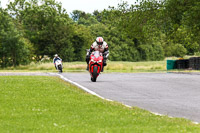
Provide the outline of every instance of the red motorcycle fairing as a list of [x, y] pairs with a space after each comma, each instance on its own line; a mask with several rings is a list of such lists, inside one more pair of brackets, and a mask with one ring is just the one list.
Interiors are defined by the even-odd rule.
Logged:
[[99, 51], [95, 51], [91, 54], [89, 64], [89, 71], [91, 76], [91, 80], [94, 82], [96, 82], [96, 80], [100, 73], [102, 69], [103, 65], [103, 58], [102, 53], [99, 52]]

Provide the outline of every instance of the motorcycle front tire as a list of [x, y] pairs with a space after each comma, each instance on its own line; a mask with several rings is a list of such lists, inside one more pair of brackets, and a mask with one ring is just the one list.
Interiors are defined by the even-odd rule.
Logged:
[[96, 66], [94, 66], [93, 71], [93, 77], [90, 79], [94, 82], [96, 82], [96, 81], [98, 74], [98, 67]]
[[62, 66], [61, 67], [59, 64], [58, 69], [62, 74]]

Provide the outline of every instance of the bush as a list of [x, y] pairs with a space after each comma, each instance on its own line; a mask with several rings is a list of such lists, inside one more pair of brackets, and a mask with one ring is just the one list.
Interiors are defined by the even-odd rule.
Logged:
[[140, 45], [138, 48], [138, 49], [140, 53], [141, 59], [145, 61], [145, 60], [150, 61], [160, 60], [164, 59], [164, 54], [162, 46], [159, 44], [142, 44], [144, 45]]
[[172, 55], [171, 56], [183, 57], [185, 54], [186, 56], [187, 50], [182, 44], [175, 44], [171, 46], [171, 51]]

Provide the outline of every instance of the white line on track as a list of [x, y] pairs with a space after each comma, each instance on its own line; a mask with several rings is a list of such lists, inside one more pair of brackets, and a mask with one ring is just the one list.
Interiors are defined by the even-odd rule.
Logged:
[[60, 78], [74, 85], [75, 85], [85, 91], [100, 98], [102, 99], [106, 99], [105, 98], [88, 89], [85, 87], [79, 84], [64, 77], [63, 75], [58, 74], [56, 75], [60, 76]]
[[[87, 92], [100, 98], [108, 101], [112, 101], [114, 100], [107, 99], [90, 90], [87, 88], [73, 81], [68, 79], [62, 75], [60, 74], [56, 74], [57, 75], [62, 79], [74, 85]], [[165, 116], [165, 115], [154, 112], [149, 111], [152, 113], [152, 114], [160, 116]], [[123, 105], [129, 108], [131, 108], [133, 107], [122, 103]], [[200, 123], [192, 121], [193, 124], [200, 124]], [[174, 118], [172, 116], [168, 116], [170, 118]], [[53, 73], [51, 73], [49, 74], [54, 75]]]

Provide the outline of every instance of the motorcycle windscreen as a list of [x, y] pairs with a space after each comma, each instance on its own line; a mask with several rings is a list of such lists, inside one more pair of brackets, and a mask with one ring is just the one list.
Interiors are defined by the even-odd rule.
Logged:
[[99, 51], [95, 51], [94, 54], [94, 55], [97, 59], [100, 55], [100, 52]]

